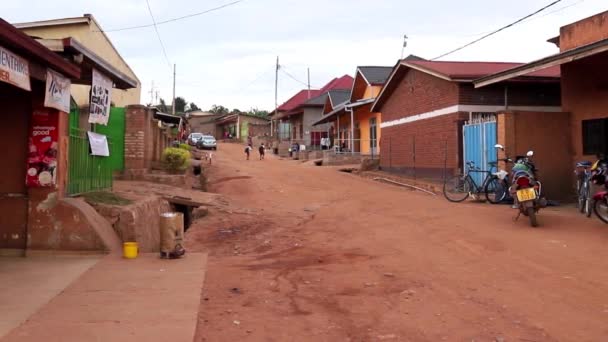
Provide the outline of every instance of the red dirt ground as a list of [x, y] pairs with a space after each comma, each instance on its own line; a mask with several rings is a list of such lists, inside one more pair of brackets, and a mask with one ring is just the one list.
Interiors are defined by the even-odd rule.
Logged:
[[241, 145], [221, 144], [209, 174], [211, 190], [226, 196], [231, 202], [227, 208], [212, 210], [207, 218], [197, 221], [187, 235], [190, 250], [208, 251], [210, 255], [195, 341], [596, 341], [608, 341], [608, 227], [596, 219], [587, 219], [568, 207], [546, 209], [539, 214], [540, 228], [532, 229], [524, 218], [514, 222], [515, 211], [508, 207], [474, 203], [452, 204], [443, 199], [339, 172], [331, 168], [309, 166], [273, 158], [245, 161]]

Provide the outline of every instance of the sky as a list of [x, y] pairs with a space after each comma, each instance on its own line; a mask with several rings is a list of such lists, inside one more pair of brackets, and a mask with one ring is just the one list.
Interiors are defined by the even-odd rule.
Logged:
[[[394, 66], [402, 54], [403, 35], [409, 36], [404, 55], [413, 54], [430, 59], [452, 50], [548, 5], [553, 0], [423, 0], [244, 0], [238, 3], [210, 13], [160, 25], [158, 30], [166, 51], [166, 59], [153, 27], [106, 33], [142, 82], [142, 104], [150, 103], [152, 86], [169, 103], [172, 96], [173, 64], [177, 65], [176, 94], [204, 109], [217, 105], [244, 110], [253, 108], [274, 110], [275, 64], [278, 55], [282, 70], [279, 74], [278, 99], [279, 105], [305, 86], [309, 68], [312, 88], [319, 88], [334, 78], [345, 74], [354, 75], [357, 66], [369, 65]], [[608, 2], [604, 0], [563, 0], [552, 7], [530, 19], [440, 60], [527, 62], [558, 52], [556, 47], [545, 40], [559, 35], [559, 27], [607, 10]], [[104, 30], [151, 24], [152, 20], [145, 0], [22, 0], [3, 3], [1, 17], [9, 22], [23, 22], [93, 14]], [[230, 3], [236, 0], [149, 0], [150, 7], [157, 22], [200, 12]]]

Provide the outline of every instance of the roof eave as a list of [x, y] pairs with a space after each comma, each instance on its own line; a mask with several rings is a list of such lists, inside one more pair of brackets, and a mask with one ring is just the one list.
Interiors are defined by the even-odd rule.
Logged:
[[608, 38], [600, 41], [550, 56], [534, 61], [530, 63], [488, 76], [473, 81], [476, 88], [482, 87], [507, 80], [520, 76], [524, 76], [537, 71], [556, 66], [571, 62], [600, 53], [608, 51]]
[[63, 39], [63, 44], [65, 49], [73, 53], [82, 54], [92, 66], [111, 78], [114, 83], [116, 88], [121, 89], [126, 89], [137, 88], [138, 84], [138, 81], [134, 80], [107, 62], [102, 58], [87, 48], [85, 46], [72, 37]]
[[4, 33], [0, 39], [0, 43], [5, 43], [11, 51], [11, 46], [18, 47], [18, 51], [14, 52], [21, 55], [21, 51], [27, 52], [29, 59], [40, 62], [69, 78], [80, 78], [80, 68], [72, 63], [65, 60], [62, 57], [48, 49], [43, 45], [33, 39], [4, 20], [0, 19], [0, 32]]

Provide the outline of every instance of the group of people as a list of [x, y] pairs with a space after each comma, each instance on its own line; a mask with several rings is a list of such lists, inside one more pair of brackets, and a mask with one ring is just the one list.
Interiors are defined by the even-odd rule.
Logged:
[[[247, 147], [245, 148], [246, 160], [249, 160], [250, 158], [250, 154], [251, 154], [253, 150], [252, 143], [248, 143]], [[259, 156], [260, 160], [264, 160], [265, 154], [265, 146], [263, 142], [258, 149], [259, 153]]]

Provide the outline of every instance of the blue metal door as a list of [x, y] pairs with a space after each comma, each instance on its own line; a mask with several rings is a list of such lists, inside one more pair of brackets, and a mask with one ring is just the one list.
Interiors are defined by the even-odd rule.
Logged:
[[[468, 123], [463, 126], [464, 163], [463, 170], [467, 169], [466, 163], [470, 161], [474, 162], [476, 166], [484, 170], [490, 170], [488, 163], [497, 161], [497, 152], [495, 148], [497, 141], [497, 125], [495, 119], [488, 121], [483, 120], [478, 122]], [[470, 173], [477, 184], [480, 187], [485, 177], [485, 173]]]

